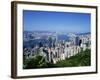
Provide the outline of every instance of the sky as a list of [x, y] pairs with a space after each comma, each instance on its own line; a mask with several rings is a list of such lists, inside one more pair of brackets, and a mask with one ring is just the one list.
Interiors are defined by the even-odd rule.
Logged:
[[92, 31], [90, 29], [91, 24], [90, 26], [91, 23], [90, 21], [91, 19], [91, 15], [88, 13], [83, 13], [67, 12], [61, 12], [45, 11], [39, 11], [27, 10], [23, 10], [23, 23], [24, 31], [48, 31], [63, 32], [74, 32], [83, 33]]

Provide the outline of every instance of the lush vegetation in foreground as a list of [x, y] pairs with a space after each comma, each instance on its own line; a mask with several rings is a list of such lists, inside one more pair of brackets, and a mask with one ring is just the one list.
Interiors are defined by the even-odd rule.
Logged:
[[85, 51], [82, 50], [81, 52], [76, 55], [69, 58], [67, 58], [64, 60], [62, 60], [58, 62], [55, 64], [44, 61], [46, 60], [41, 56], [37, 55], [35, 58], [25, 59], [23, 63], [24, 64], [23, 68], [26, 69], [42, 68], [48, 68], [61, 67], [72, 67], [85, 66], [90, 66], [91, 64], [91, 50], [90, 49], [86, 49]]
[[91, 64], [91, 54], [89, 53], [91, 53], [89, 49], [84, 50], [86, 51], [82, 51], [76, 55], [69, 58], [70, 59], [63, 60], [57, 63], [56, 65], [62, 67], [63, 66], [64, 67], [68, 67], [81, 66], [90, 66]]

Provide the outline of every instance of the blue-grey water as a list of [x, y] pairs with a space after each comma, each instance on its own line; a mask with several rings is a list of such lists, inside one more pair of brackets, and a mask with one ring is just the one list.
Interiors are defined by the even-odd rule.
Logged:
[[[49, 44], [49, 41], [46, 39], [33, 39], [35, 40], [24, 41], [23, 44], [24, 49], [25, 48], [30, 47], [30, 48], [35, 46], [41, 42], [43, 44]], [[62, 34], [58, 35], [57, 36], [57, 40], [60, 41], [64, 40], [67, 41], [69, 40], [69, 37], [66, 35], [62, 35], [64, 34], [60, 35]]]

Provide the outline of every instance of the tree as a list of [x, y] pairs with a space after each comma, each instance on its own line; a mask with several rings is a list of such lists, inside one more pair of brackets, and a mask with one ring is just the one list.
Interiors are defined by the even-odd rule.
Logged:
[[46, 67], [47, 65], [47, 64], [44, 57], [43, 57], [39, 55], [36, 56], [32, 58], [28, 59], [27, 58], [25, 65], [26, 65], [25, 68], [26, 69], [39, 68]]

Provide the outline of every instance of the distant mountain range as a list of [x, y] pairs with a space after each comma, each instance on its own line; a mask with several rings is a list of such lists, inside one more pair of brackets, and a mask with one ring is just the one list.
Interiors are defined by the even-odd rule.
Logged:
[[78, 33], [75, 35], [82, 35], [91, 34], [91, 32], [88, 32], [84, 33]]
[[[49, 31], [24, 31], [24, 33], [52, 33], [65, 34], [70, 34], [66, 32], [67, 33], [63, 32], [59, 32]], [[82, 35], [91, 34], [91, 32], [87, 32], [83, 33], [84, 32], [78, 33], [79, 32], [75, 33], [75, 32], [72, 34], [78, 35]]]
[[24, 31], [24, 33], [54, 33], [56, 32], [50, 31]]

